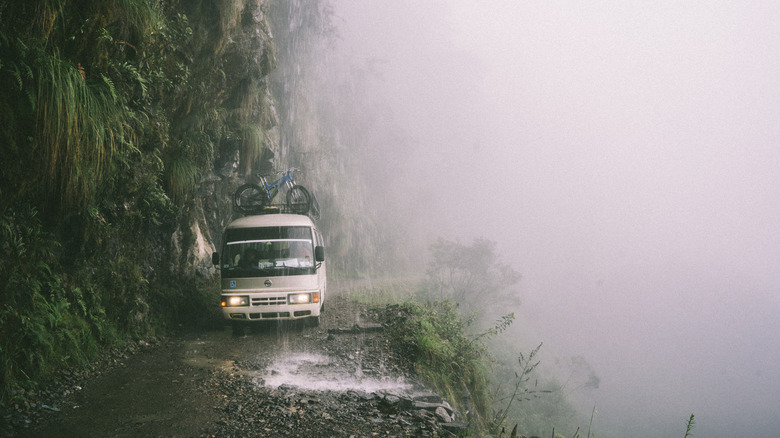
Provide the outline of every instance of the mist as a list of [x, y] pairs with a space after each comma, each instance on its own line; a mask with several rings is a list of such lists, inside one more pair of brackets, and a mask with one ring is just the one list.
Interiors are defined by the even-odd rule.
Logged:
[[544, 342], [548, 366], [570, 357], [583, 356], [600, 379], [600, 387], [579, 401], [598, 410], [593, 424], [618, 436], [683, 436], [689, 414], [696, 414], [696, 437], [760, 436], [780, 431], [780, 379], [780, 197], [780, 50], [780, 5], [775, 2], [459, 1], [388, 1], [334, 0], [333, 13], [339, 39], [332, 61], [361, 72], [366, 99], [356, 112], [370, 108], [374, 130], [396, 136], [373, 135], [363, 151], [373, 192], [413, 225], [413, 236], [465, 241], [481, 236], [497, 242], [501, 258], [524, 276], [517, 291], [523, 302], [517, 321], [527, 342]]

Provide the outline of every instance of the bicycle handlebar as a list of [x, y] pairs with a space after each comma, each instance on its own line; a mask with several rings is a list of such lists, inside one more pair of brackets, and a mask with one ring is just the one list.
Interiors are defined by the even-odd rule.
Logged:
[[[287, 169], [275, 171], [274, 170], [273, 174], [282, 175], [296, 171], [300, 171], [302, 169], [294, 167], [292, 167]], [[259, 170], [255, 172], [256, 177], [260, 178], [264, 178], [264, 176]]]

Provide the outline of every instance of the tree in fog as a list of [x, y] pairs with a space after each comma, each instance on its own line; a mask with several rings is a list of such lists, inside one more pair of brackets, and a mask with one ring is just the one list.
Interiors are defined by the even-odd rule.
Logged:
[[477, 238], [469, 245], [440, 238], [429, 247], [431, 259], [426, 272], [425, 291], [430, 299], [450, 299], [459, 306], [462, 312], [474, 311], [479, 319], [493, 314], [492, 309], [499, 313], [503, 313], [519, 304], [519, 298], [512, 287], [519, 282], [521, 276], [510, 266], [502, 262], [496, 252], [496, 243], [484, 238]]

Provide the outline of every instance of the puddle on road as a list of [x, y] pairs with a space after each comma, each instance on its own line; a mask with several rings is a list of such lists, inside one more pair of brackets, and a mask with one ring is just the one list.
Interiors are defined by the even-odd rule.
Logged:
[[[281, 348], [268, 348], [268, 343], [257, 342], [263, 335], [239, 338], [231, 337], [224, 339], [220, 336], [188, 340], [183, 343], [182, 353], [179, 359], [187, 365], [203, 368], [229, 369], [249, 377], [255, 385], [273, 389], [283, 386], [295, 387], [301, 390], [346, 392], [351, 391], [370, 393], [388, 393], [398, 395], [413, 396], [424, 390], [419, 384], [400, 376], [393, 375], [385, 369], [381, 360], [379, 365], [365, 366], [360, 354], [348, 355], [350, 359], [308, 352], [295, 352], [287, 349], [293, 345], [287, 345], [287, 336], [276, 339], [271, 332], [269, 342], [274, 341]], [[256, 356], [258, 350], [263, 352]]]
[[200, 340], [184, 341], [184, 352], [181, 361], [189, 365], [201, 368], [227, 368], [233, 365], [234, 361], [220, 358], [206, 353], [205, 349], [208, 345], [207, 341]]
[[344, 369], [343, 365], [335, 363], [329, 356], [307, 353], [290, 353], [277, 358], [262, 372], [257, 373], [254, 380], [256, 384], [271, 388], [287, 385], [306, 390], [346, 392], [352, 390], [369, 393], [378, 392], [398, 393], [411, 393], [413, 385], [401, 377], [395, 378], [388, 376], [367, 376], [360, 367], [359, 363], [355, 363], [354, 369]]

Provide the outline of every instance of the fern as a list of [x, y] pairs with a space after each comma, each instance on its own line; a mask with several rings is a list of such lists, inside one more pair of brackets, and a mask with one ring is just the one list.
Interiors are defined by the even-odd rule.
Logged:
[[117, 92], [116, 94], [116, 89], [112, 80], [106, 76], [102, 74], [101, 73], [101, 77], [103, 81], [107, 86], [110, 94], [114, 103], [118, 101]]
[[141, 90], [141, 98], [143, 99], [147, 97], [148, 93], [148, 80], [141, 75], [137, 68], [128, 62], [123, 62], [117, 66], [118, 70], [125, 72], [130, 78], [134, 82], [138, 84]]
[[21, 72], [17, 64], [13, 63], [12, 62], [13, 72], [14, 73], [12, 73], [18, 88], [20, 91], [23, 89], [23, 85]]

